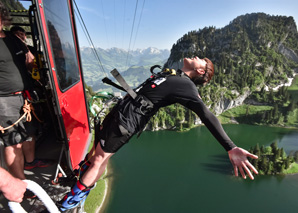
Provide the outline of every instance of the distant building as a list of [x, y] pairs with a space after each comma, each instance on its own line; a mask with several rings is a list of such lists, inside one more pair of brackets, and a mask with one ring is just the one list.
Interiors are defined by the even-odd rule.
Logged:
[[120, 93], [122, 92], [114, 92], [114, 96], [119, 98], [123, 98], [122, 94]]

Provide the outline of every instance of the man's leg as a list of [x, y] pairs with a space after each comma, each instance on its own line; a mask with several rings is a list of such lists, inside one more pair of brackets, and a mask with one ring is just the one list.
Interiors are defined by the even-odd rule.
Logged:
[[95, 155], [90, 159], [91, 165], [81, 179], [81, 182], [84, 184], [89, 187], [95, 184], [104, 172], [107, 165], [109, 158], [115, 153], [105, 153], [102, 149], [100, 145], [98, 144], [95, 150]]
[[35, 136], [32, 136], [28, 138], [27, 141], [23, 142], [23, 152], [25, 160], [25, 165], [24, 169], [27, 170], [34, 169], [32, 168], [40, 167], [42, 168], [47, 167], [53, 164], [51, 161], [43, 159], [39, 159], [35, 158], [35, 144], [36, 144], [35, 140]]
[[70, 192], [65, 195], [64, 197], [58, 204], [61, 211], [65, 211], [76, 207], [82, 202], [84, 202], [92, 188], [101, 176], [105, 170], [106, 167], [109, 159], [113, 154], [114, 153], [105, 153], [102, 149], [100, 145], [99, 144], [96, 148], [94, 156], [90, 159], [91, 164], [84, 174], [76, 183], [72, 188]]
[[24, 158], [22, 148], [22, 143], [20, 143], [15, 145], [6, 147], [5, 148], [4, 150], [5, 158], [9, 172], [15, 177], [23, 180], [24, 178], [25, 180], [24, 169]]
[[23, 151], [25, 159], [25, 161], [29, 163], [34, 161], [35, 157], [35, 140], [33, 136], [31, 141], [27, 141], [23, 142]]

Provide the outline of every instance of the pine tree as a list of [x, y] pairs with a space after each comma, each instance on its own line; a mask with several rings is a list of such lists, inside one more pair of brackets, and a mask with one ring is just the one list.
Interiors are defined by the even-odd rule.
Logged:
[[276, 119], [279, 117], [278, 104], [275, 103], [274, 105], [273, 112], [273, 118]]
[[260, 149], [261, 153], [264, 154], [265, 154], [266, 151], [264, 145], [262, 145]]
[[296, 103], [295, 105], [294, 101], [293, 102], [292, 100], [288, 106], [288, 111], [291, 112], [296, 108]]
[[273, 173], [274, 173], [274, 163], [271, 161], [270, 160], [268, 167], [267, 174], [269, 175]]
[[260, 163], [259, 169], [263, 171], [265, 175], [266, 174], [267, 174], [268, 169], [269, 165], [269, 162], [267, 158], [265, 157], [263, 157]]
[[253, 153], [258, 156], [262, 155], [261, 154], [260, 147], [259, 149], [259, 144], [257, 143], [254, 149], [254, 152]]
[[290, 156], [288, 156], [285, 161], [284, 166], [285, 164], [285, 169], [288, 169], [290, 165]]
[[188, 110], [188, 127], [191, 128], [192, 128], [194, 124], [194, 120], [192, 111], [190, 110]]
[[295, 162], [298, 162], [298, 152], [297, 150], [294, 154], [294, 158]]
[[275, 154], [278, 148], [277, 143], [277, 141], [274, 142], [270, 145], [272, 149], [273, 154]]

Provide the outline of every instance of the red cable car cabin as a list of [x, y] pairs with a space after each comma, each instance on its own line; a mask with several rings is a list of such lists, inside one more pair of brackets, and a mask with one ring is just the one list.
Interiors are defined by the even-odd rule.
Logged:
[[[74, 17], [73, 5], [71, 0], [31, 0], [32, 4], [28, 11], [10, 11], [13, 18], [13, 25], [19, 25], [26, 29], [27, 34], [32, 36], [33, 45], [36, 52], [35, 56], [38, 67], [37, 72], [33, 72], [32, 77], [36, 79], [35, 83], [40, 99], [46, 101], [35, 104], [38, 107], [42, 109], [41, 118], [45, 122], [41, 125], [43, 130], [37, 139], [36, 156], [41, 159], [45, 158], [54, 160], [57, 164], [55, 179], [59, 169], [63, 174], [65, 169], [71, 171], [76, 168], [87, 152], [92, 136], [89, 121], [88, 111], [79, 49]], [[28, 20], [19, 23], [17, 22], [24, 19]], [[21, 15], [23, 19], [18, 19]]]
[[37, 25], [40, 30], [39, 36], [44, 50], [44, 56], [47, 65], [48, 83], [52, 97], [52, 103], [56, 117], [57, 125], [57, 131], [64, 145], [65, 151], [70, 168], [75, 168], [82, 159], [87, 151], [91, 136], [85, 92], [80, 56], [79, 52], [77, 34], [76, 32], [72, 1], [64, 0], [38, 0], [36, 7], [36, 15]]
[[[52, 180], [56, 181], [59, 171], [64, 175], [70, 175], [73, 169], [78, 168], [78, 164], [85, 156], [92, 138], [88, 112], [80, 55], [72, 0], [32, 0], [28, 11], [11, 11], [11, 15], [14, 19], [12, 25], [18, 25], [24, 28], [29, 38], [31, 34], [35, 55], [38, 68], [36, 72], [32, 72], [32, 76], [35, 80], [35, 88], [38, 94], [40, 102], [33, 105], [42, 112], [37, 114], [43, 122], [39, 124], [40, 128], [37, 135], [35, 156], [36, 154], [36, 158], [45, 159], [49, 159], [56, 163], [52, 166], [45, 168], [35, 168], [29, 172], [25, 171], [26, 178], [34, 181], [46, 189], [49, 195], [58, 200], [62, 198], [66, 190], [63, 185], [55, 186], [51, 185]], [[33, 204], [28, 201], [24, 200], [21, 205], [27, 210], [33, 211], [36, 205], [37, 213], [42, 206], [36, 202]], [[0, 199], [0, 206], [3, 211], [9, 209], [6, 200]], [[5, 167], [4, 161], [0, 159], [1, 166]], [[0, 152], [1, 150], [1, 140], [0, 142]]]

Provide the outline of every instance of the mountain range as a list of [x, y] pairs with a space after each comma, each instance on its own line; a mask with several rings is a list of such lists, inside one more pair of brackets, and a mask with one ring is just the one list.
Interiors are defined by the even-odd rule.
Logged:
[[[149, 48], [141, 50], [128, 51], [116, 48], [107, 49], [82, 47], [80, 49], [85, 83], [95, 91], [102, 90], [111, 90], [112, 86], [105, 86], [100, 80], [106, 76], [110, 77], [109, 71], [116, 68], [121, 72], [123, 76], [132, 87], [136, 86], [150, 76], [150, 67], [155, 64], [176, 69], [181, 68], [184, 57], [200, 56], [200, 58], [207, 57], [213, 61], [216, 73], [210, 83], [198, 89], [205, 104], [218, 115], [229, 109], [240, 106], [244, 109], [246, 118], [250, 113], [250, 105], [267, 106], [258, 113], [253, 113], [252, 122], [294, 126], [298, 126], [298, 78], [294, 76], [298, 73], [298, 36], [297, 27], [293, 17], [281, 16], [273, 16], [263, 13], [252, 13], [238, 16], [223, 28], [217, 28], [213, 26], [187, 32], [174, 44], [171, 50], [159, 50], [155, 48]], [[2, 0], [11, 9], [21, 9], [22, 5], [14, 0]], [[281, 85], [288, 84], [295, 77], [293, 86], [289, 90]], [[273, 88], [280, 88], [276, 92]]]
[[[181, 67], [183, 62], [183, 57], [191, 57], [195, 55], [202, 57], [208, 57], [214, 62], [215, 68], [215, 76], [211, 82], [218, 88], [226, 88], [230, 91], [236, 91], [241, 94], [244, 88], [249, 88], [250, 92], [265, 86], [270, 88], [285, 83], [298, 72], [298, 38], [297, 27], [293, 17], [279, 16], [273, 16], [262, 13], [252, 13], [237, 17], [226, 26], [222, 28], [209, 27], [189, 32], [177, 40], [170, 51], [150, 48], [144, 50], [126, 51], [122, 49], [114, 48], [106, 50], [96, 48], [103, 68], [100, 69], [100, 65], [94, 55], [92, 48], [81, 47], [81, 52], [85, 77], [85, 82], [96, 91], [100, 89], [106, 89], [101, 82], [101, 78], [108, 74], [109, 77], [109, 71], [116, 67], [123, 74], [131, 86], [135, 86], [148, 77], [147, 73], [152, 65], [158, 64], [177, 69]], [[220, 95], [207, 99], [214, 103], [220, 99], [226, 98], [231, 99], [231, 93], [215, 92]]]
[[111, 87], [103, 84], [101, 81], [105, 76], [111, 77], [109, 72], [115, 68], [124, 76], [131, 86], [136, 85], [150, 76], [150, 67], [156, 64], [163, 65], [166, 61], [170, 55], [170, 51], [166, 49], [160, 50], [156, 48], [151, 47], [144, 49], [138, 49], [131, 51], [129, 51], [117, 48], [103, 49], [99, 48], [81, 47], [80, 50], [84, 74], [84, 78], [85, 82], [88, 86], [92, 87], [94, 91], [100, 90], [111, 90]]

